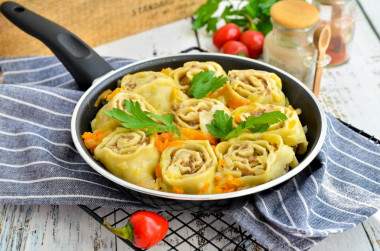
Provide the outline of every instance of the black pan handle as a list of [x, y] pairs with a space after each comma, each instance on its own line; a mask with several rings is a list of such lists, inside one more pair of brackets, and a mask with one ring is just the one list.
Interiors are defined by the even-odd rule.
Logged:
[[44, 43], [57, 57], [63, 64], [75, 79], [80, 89], [85, 90], [89, 88], [95, 79], [109, 72], [114, 69], [107, 62], [78, 37], [69, 31], [14, 2], [8, 1], [1, 4], [0, 9], [3, 14], [18, 27], [27, 33], [35, 37]]

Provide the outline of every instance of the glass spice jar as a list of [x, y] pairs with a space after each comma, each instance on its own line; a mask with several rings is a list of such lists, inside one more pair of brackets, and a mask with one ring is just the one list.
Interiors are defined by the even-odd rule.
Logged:
[[331, 57], [331, 61], [329, 65], [333, 66], [342, 64], [346, 62], [350, 57], [352, 46], [353, 37], [355, 25], [355, 18], [354, 14], [355, 10], [355, 5], [354, 1], [350, 0], [313, 0], [313, 4], [319, 9], [320, 13], [320, 21], [318, 25], [330, 24], [331, 30], [331, 38], [329, 46], [326, 52]]
[[[303, 1], [296, 0], [278, 1], [273, 5], [270, 10], [271, 21], [273, 25], [272, 31], [267, 34], [264, 42], [263, 57], [263, 61], [284, 70], [297, 78], [309, 88], [313, 89], [313, 80], [315, 69], [309, 60], [313, 58], [315, 63], [317, 52], [313, 44], [313, 31], [319, 19], [319, 10], [313, 5]], [[308, 58], [308, 63], [305, 62]]]

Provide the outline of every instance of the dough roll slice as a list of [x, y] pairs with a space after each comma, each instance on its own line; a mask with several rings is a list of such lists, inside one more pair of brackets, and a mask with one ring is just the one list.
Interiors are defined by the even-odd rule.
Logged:
[[154, 144], [154, 136], [146, 136], [145, 132], [137, 130], [138, 131], [131, 131], [125, 128], [120, 127], [105, 138], [103, 140], [95, 149], [94, 154], [94, 158], [104, 164], [105, 167], [112, 173], [118, 177], [132, 183], [139, 185], [146, 183], [155, 179], [154, 170], [160, 159], [160, 155]]
[[215, 189], [218, 192], [234, 191], [259, 185], [270, 181], [283, 175], [288, 171], [289, 167], [295, 167], [298, 163], [292, 148], [284, 144], [281, 137], [279, 135], [268, 133], [261, 133], [251, 134], [247, 133], [218, 144], [216, 148], [216, 154], [219, 160], [217, 172], [217, 178], [218, 182]]
[[204, 140], [189, 140], [184, 142], [183, 145], [179, 146], [168, 147], [162, 152], [160, 164], [162, 178], [162, 182], [167, 191], [170, 192], [190, 194], [211, 194], [214, 184], [214, 178], [217, 165], [217, 159], [213, 150], [208, 141]]
[[300, 110], [296, 110], [289, 106], [288, 107], [265, 104], [251, 103], [250, 105], [242, 106], [233, 111], [232, 115], [234, 119], [234, 122], [239, 123], [246, 120], [248, 116], [260, 116], [262, 113], [267, 112], [279, 111], [287, 116], [287, 120], [282, 121], [275, 124], [270, 125], [267, 131], [281, 136], [285, 144], [293, 147], [297, 149], [297, 154], [302, 154], [306, 151], [308, 143], [303, 127], [298, 117]]
[[198, 99], [193, 98], [184, 101], [178, 104], [173, 104], [173, 109], [175, 117], [175, 123], [180, 127], [185, 128], [189, 128], [195, 130], [200, 130], [203, 134], [209, 135], [206, 125], [212, 122], [214, 113], [218, 110], [222, 110], [230, 116], [230, 110], [221, 102], [215, 99], [208, 98]]
[[175, 99], [185, 99], [188, 97], [181, 93], [179, 84], [175, 82], [172, 78], [160, 72], [146, 71], [133, 74], [129, 74], [123, 77], [121, 81], [121, 86], [125, 91], [130, 92], [136, 93], [142, 96], [161, 114], [165, 114], [171, 112], [171, 107]]
[[254, 70], [250, 69], [248, 70], [232, 70], [228, 72], [228, 78], [232, 79], [227, 84], [227, 89], [222, 89], [223, 93], [220, 95], [224, 95], [228, 106], [233, 109], [248, 103], [253, 102], [264, 104], [271, 104], [284, 106], [286, 102], [285, 96], [281, 89], [282, 89], [282, 83], [280, 78], [276, 74], [264, 71]]
[[199, 73], [203, 71], [213, 71], [215, 72], [214, 76], [224, 76], [228, 75], [226, 73], [221, 66], [217, 63], [212, 61], [203, 62], [193, 61], [189, 61], [191, 62], [186, 62], [182, 67], [172, 70], [169, 74], [169, 76], [179, 83], [180, 87], [180, 90], [186, 93], [190, 87], [191, 82], [194, 76]]
[[135, 102], [139, 102], [140, 106], [143, 111], [148, 111], [154, 114], [159, 114], [157, 110], [141, 96], [135, 93], [125, 92], [120, 92], [113, 97], [109, 102], [100, 109], [95, 118], [91, 123], [92, 131], [95, 131], [102, 128], [104, 132], [109, 130], [113, 130], [117, 127], [121, 126], [120, 121], [106, 115], [103, 111], [113, 110], [113, 108], [117, 108], [126, 111], [124, 107], [125, 105], [125, 100], [131, 100]]

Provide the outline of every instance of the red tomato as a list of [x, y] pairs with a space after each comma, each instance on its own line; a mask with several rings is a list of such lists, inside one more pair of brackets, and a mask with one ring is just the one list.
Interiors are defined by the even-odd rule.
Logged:
[[238, 41], [227, 41], [222, 47], [221, 52], [227, 54], [239, 55], [242, 56], [249, 57], [249, 54], [247, 46], [242, 43]]
[[262, 54], [264, 42], [264, 35], [260, 32], [258, 31], [248, 30], [241, 35], [240, 40], [243, 43], [247, 46], [249, 53], [250, 57], [256, 59]]
[[213, 41], [214, 45], [218, 48], [221, 48], [223, 44], [229, 41], [236, 40], [238, 40], [240, 36], [241, 33], [239, 27], [236, 25], [232, 23], [227, 23], [227, 24], [223, 26], [216, 31], [213, 36]]
[[160, 215], [153, 212], [145, 211], [138, 211], [133, 214], [130, 218], [128, 223], [123, 227], [119, 228], [115, 228], [109, 225], [109, 224], [105, 219], [104, 226], [109, 230], [116, 235], [126, 239], [130, 240], [135, 247], [146, 249], [151, 247], [155, 245], [163, 239], [168, 231], [169, 225], [168, 221]]

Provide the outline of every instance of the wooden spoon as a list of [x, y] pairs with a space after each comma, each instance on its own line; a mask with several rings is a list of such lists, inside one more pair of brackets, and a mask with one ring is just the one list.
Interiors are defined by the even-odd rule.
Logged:
[[320, 85], [322, 74], [323, 65], [322, 64], [325, 58], [325, 54], [327, 49], [330, 42], [331, 34], [331, 29], [329, 25], [324, 25], [326, 26], [321, 26], [317, 28], [314, 32], [313, 37], [313, 41], [314, 45], [317, 49], [317, 59], [315, 73], [314, 79], [313, 90], [314, 94], [318, 97], [319, 93]]

